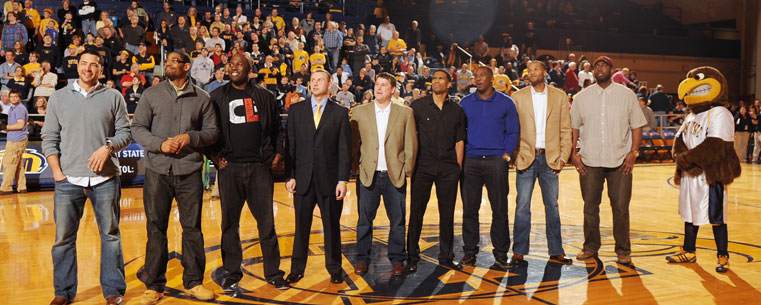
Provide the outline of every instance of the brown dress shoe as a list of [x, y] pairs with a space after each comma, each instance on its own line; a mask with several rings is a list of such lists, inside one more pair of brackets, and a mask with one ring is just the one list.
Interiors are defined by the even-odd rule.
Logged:
[[621, 264], [628, 265], [632, 263], [631, 256], [628, 254], [618, 254], [617, 257], [617, 263]]
[[56, 297], [51, 301], [50, 305], [66, 305], [70, 303], [70, 300], [66, 298], [60, 297]]
[[111, 296], [107, 298], [106, 299], [106, 305], [122, 305], [123, 303], [123, 298], [120, 296]]
[[528, 261], [524, 260], [524, 256], [519, 254], [513, 254], [508, 265], [508, 269], [512, 269], [521, 265], [527, 264], [527, 262]]
[[573, 264], [573, 260], [570, 258], [565, 256], [565, 254], [560, 254], [562, 255], [554, 255], [550, 256], [550, 261], [560, 263], [566, 265], [571, 265]]
[[358, 275], [363, 275], [367, 273], [368, 269], [368, 264], [364, 263], [365, 262], [361, 262], [356, 264], [354, 269], [355, 269], [354, 273]]
[[404, 264], [400, 263], [395, 263], [393, 266], [392, 274], [396, 276], [400, 276], [404, 274]]

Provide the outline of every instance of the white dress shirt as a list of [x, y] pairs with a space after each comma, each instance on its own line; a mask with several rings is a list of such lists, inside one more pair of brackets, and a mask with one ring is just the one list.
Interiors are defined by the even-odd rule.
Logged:
[[[88, 187], [97, 185], [107, 181], [113, 177], [107, 176], [77, 177], [67, 176], [68, 182], [81, 187]], [[103, 85], [99, 83], [95, 86], [91, 88], [89, 92], [80, 86], [77, 81], [73, 82], [73, 87], [80, 93], [85, 97], [91, 92], [99, 88]]]
[[386, 105], [385, 109], [381, 109], [375, 101], [374, 105], [378, 136], [378, 154], [377, 171], [388, 171], [385, 153], [385, 136], [389, 119], [390, 114], [391, 104]]
[[537, 92], [532, 85], [530, 90], [531, 90], [533, 105], [535, 123], [536, 131], [536, 140], [535, 149], [545, 149], [545, 140], [546, 118], [548, 97], [546, 85], [543, 92]]

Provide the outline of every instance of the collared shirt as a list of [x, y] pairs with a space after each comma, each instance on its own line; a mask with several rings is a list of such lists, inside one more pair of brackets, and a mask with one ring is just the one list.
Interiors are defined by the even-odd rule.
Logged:
[[546, 114], [548, 98], [548, 91], [545, 85], [544, 92], [537, 92], [532, 85], [530, 90], [532, 95], [533, 106], [536, 131], [536, 143], [535, 148], [540, 149], [545, 148], [545, 140], [546, 118]]
[[27, 129], [28, 114], [27, 110], [23, 104], [21, 103], [15, 105], [11, 105], [10, 109], [8, 112], [8, 124], [16, 124], [20, 120], [24, 121], [23, 129], [19, 130], [9, 130], [7, 133], [7, 140], [14, 142], [20, 142], [27, 138], [28, 134]]
[[413, 110], [418, 132], [418, 159], [416, 163], [418, 170], [436, 169], [440, 167], [449, 166], [459, 169], [455, 147], [457, 142], [465, 140], [466, 134], [466, 117], [462, 107], [448, 99], [444, 101], [441, 110], [435, 103], [433, 97], [430, 95], [413, 101], [410, 106]]
[[341, 48], [343, 41], [342, 33], [341, 32], [337, 30], [332, 30], [334, 31], [325, 31], [323, 38], [325, 45], [326, 48], [331, 49]]
[[506, 153], [512, 155], [519, 140], [519, 121], [515, 105], [512, 99], [506, 95], [495, 90], [494, 95], [486, 100], [481, 99], [476, 92], [470, 94], [463, 98], [460, 104], [463, 109], [468, 120], [466, 151], [466, 155], [471, 157], [484, 156], [501, 156]]
[[607, 88], [603, 89], [597, 84], [592, 85], [577, 94], [572, 105], [571, 111], [572, 129], [579, 129], [579, 136], [580, 154], [585, 165], [595, 167], [616, 168], [622, 164], [632, 145], [632, 137], [631, 130], [637, 128], [645, 126], [647, 122], [640, 108], [635, 94], [625, 86], [612, 82]]
[[78, 92], [84, 96], [82, 97], [87, 97], [88, 94], [100, 88], [103, 84], [99, 83], [99, 82], [94, 86], [93, 86], [88, 90], [86, 90], [79, 85], [78, 80], [73, 82], [73, 86], [77, 92]]
[[[77, 177], [67, 176], [67, 180], [71, 183], [78, 186], [84, 187], [88, 187], [97, 185], [107, 181], [113, 177], [111, 176], [104, 176], [82, 177]], [[91, 87], [90, 90], [86, 90], [79, 85], [78, 80], [73, 82], [73, 87], [81, 94], [85, 97], [90, 93], [100, 88], [102, 84], [98, 82], [96, 85]]]
[[383, 171], [388, 170], [387, 165], [385, 153], [385, 136], [390, 115], [391, 106], [390, 102], [385, 109], [381, 109], [378, 105], [376, 100], [374, 104], [376, 124], [377, 124], [378, 140], [378, 161], [376, 171]]
[[314, 96], [311, 97], [311, 103], [313, 112], [313, 116], [315, 112], [316, 113], [318, 107], [316, 106], [320, 103], [321, 107], [320, 109], [322, 113], [324, 113], [327, 97], [319, 101], [314, 98]]
[[180, 87], [178, 87], [173, 83], [175, 82], [169, 81], [169, 82], [172, 87], [175, 91], [178, 97], [179, 96], [180, 96], [186, 92], [189, 87], [189, 79], [186, 79], [185, 83]]

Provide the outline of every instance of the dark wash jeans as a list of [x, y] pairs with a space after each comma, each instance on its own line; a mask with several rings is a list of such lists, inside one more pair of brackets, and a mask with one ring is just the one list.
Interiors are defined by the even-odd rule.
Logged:
[[173, 199], [176, 199], [180, 222], [182, 229], [182, 251], [183, 283], [185, 288], [189, 289], [202, 284], [206, 261], [205, 256], [203, 235], [201, 231], [203, 189], [201, 171], [199, 170], [187, 175], [165, 175], [146, 169], [145, 173], [144, 194], [144, 206], [146, 214], [146, 227], [148, 240], [146, 244], [146, 253], [144, 271], [147, 276], [145, 281], [147, 289], [162, 292], [167, 280], [165, 275], [168, 261], [167, 233], [168, 223], [171, 213]]
[[88, 187], [83, 187], [72, 184], [65, 179], [55, 183], [54, 208], [54, 215], [56, 230], [55, 242], [52, 248], [52, 253], [54, 269], [54, 278], [55, 296], [73, 300], [77, 292], [77, 255], [76, 242], [78, 229], [85, 207], [85, 201], [90, 198], [100, 234], [101, 243], [100, 280], [103, 296], [107, 297], [124, 295], [126, 288], [123, 254], [119, 227], [120, 215], [120, 198], [121, 192], [119, 176], [97, 185]]

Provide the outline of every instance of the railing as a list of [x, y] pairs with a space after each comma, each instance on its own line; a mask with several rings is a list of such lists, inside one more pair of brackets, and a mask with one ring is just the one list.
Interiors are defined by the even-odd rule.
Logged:
[[462, 48], [458, 45], [457, 44], [457, 49], [469, 57], [469, 62], [468, 67], [471, 68], [472, 68], [472, 60], [473, 56], [468, 52]]

